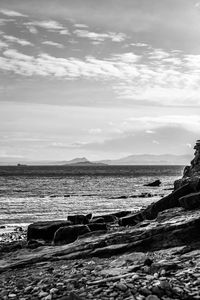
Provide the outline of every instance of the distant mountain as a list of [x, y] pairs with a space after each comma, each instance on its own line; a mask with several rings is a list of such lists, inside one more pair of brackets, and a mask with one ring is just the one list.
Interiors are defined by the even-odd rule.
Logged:
[[84, 157], [80, 158], [75, 158], [69, 161], [64, 162], [65, 166], [66, 165], [70, 164], [71, 166], [71, 164], [90, 163], [90, 161]]
[[16, 164], [23, 165], [23, 164], [30, 165], [55, 165], [60, 166], [75, 165], [79, 166], [106, 165], [189, 165], [193, 157], [193, 155], [177, 155], [169, 154], [157, 155], [147, 154], [143, 154], [141, 155], [132, 155], [122, 158], [114, 160], [110, 160], [90, 161], [85, 157], [79, 158], [75, 158], [71, 160], [67, 161], [23, 161], [13, 162], [15, 161], [0, 162], [0, 165], [18, 165]]
[[99, 162], [105, 163], [109, 165], [188, 165], [194, 156], [190, 155], [177, 155], [167, 154], [159, 155], [144, 154], [140, 155], [131, 155], [120, 159], [112, 160], [103, 160]]
[[76, 158], [72, 160], [66, 162], [64, 165], [82, 166], [91, 166], [96, 165], [94, 166], [101, 165], [106, 165], [105, 163], [99, 162], [92, 162], [88, 160], [84, 157], [82, 158]]

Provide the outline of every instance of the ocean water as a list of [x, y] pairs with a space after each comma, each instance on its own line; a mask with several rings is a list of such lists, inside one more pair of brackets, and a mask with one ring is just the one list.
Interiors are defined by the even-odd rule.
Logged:
[[[35, 221], [47, 220], [64, 219], [70, 214], [83, 214], [92, 212], [94, 215], [114, 212], [122, 210], [137, 210], [157, 200], [171, 192], [170, 190], [173, 186], [173, 182], [182, 175], [183, 166], [80, 166], [14, 166], [5, 167], [1, 166], [0, 169], [0, 225], [4, 224], [8, 226], [25, 225]], [[143, 185], [157, 179], [160, 179], [162, 183], [160, 187], [146, 187]], [[141, 193], [151, 193], [152, 197], [141, 197]]]

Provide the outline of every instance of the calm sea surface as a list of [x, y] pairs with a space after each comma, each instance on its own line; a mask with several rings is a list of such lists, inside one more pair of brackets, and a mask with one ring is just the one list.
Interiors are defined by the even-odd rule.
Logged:
[[[60, 219], [66, 218], [68, 214], [83, 213], [88, 213], [99, 214], [113, 212], [120, 210], [136, 210], [159, 199], [164, 195], [169, 193], [175, 179], [180, 178], [183, 168], [182, 166], [81, 166], [32, 166], [8, 167], [0, 166], [0, 225], [5, 224], [12, 226], [15, 224], [27, 224], [34, 221]], [[144, 184], [154, 181], [159, 178], [162, 182], [161, 187], [144, 187]], [[139, 196], [145, 192], [150, 193], [154, 196], [149, 198]], [[126, 195], [124, 200], [119, 198]]]

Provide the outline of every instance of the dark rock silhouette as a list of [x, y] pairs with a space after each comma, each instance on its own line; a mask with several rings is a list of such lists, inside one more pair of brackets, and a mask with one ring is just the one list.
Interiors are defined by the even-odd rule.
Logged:
[[112, 214], [109, 214], [105, 215], [101, 215], [93, 217], [92, 221], [91, 219], [92, 222], [96, 220], [95, 219], [103, 218], [104, 222], [107, 223], [112, 223], [116, 222], [118, 218], [114, 215]]
[[56, 245], [68, 244], [74, 242], [78, 237], [79, 236], [87, 233], [91, 231], [87, 225], [72, 225], [74, 226], [61, 227], [56, 231], [53, 239], [53, 243]]
[[69, 215], [68, 217], [68, 221], [73, 222], [71, 223], [75, 225], [82, 224], [88, 224], [92, 216], [92, 214], [87, 214], [89, 215], [84, 216], [86, 215]]
[[196, 193], [192, 193], [183, 197], [182, 196], [179, 200], [181, 206], [187, 210], [197, 209], [200, 208], [200, 192]]
[[161, 182], [160, 180], [156, 180], [152, 182], [144, 185], [145, 186], [153, 187], [157, 187], [160, 186]]
[[33, 223], [28, 226], [27, 235], [27, 240], [38, 240], [40, 239], [48, 241], [52, 241], [53, 238], [56, 231], [61, 227], [71, 225], [72, 223], [68, 221], [62, 220], [60, 221], [49, 221], [37, 222]]
[[90, 222], [90, 224], [99, 223], [104, 223], [105, 222], [103, 217], [96, 217], [98, 218], [93, 218]]
[[87, 225], [92, 232], [95, 231], [101, 231], [99, 230], [107, 231], [108, 229], [108, 225], [105, 223], [91, 223]]

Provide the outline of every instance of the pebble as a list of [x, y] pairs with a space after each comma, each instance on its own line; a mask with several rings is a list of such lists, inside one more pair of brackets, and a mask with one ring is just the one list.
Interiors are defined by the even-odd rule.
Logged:
[[160, 300], [160, 298], [159, 298], [155, 295], [150, 295], [146, 297], [146, 300]]
[[13, 293], [10, 293], [9, 295], [8, 293], [8, 297], [11, 299], [13, 299], [17, 297], [17, 295]]
[[48, 293], [43, 291], [41, 291], [38, 295], [39, 298], [42, 298], [48, 296]]
[[127, 290], [127, 286], [123, 283], [117, 283], [115, 286], [122, 291], [126, 291]]

